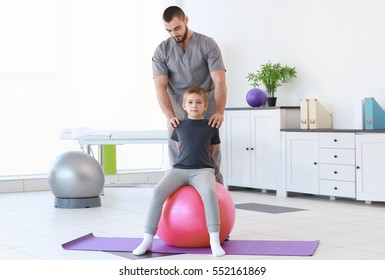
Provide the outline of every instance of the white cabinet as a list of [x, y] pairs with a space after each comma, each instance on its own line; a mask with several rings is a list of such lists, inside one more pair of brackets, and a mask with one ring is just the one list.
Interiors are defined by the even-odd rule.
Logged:
[[308, 131], [302, 132], [282, 132], [282, 140], [286, 143], [282, 147], [282, 169], [281, 176], [282, 178], [278, 194], [286, 196], [288, 192], [295, 192], [319, 195], [324, 195], [332, 197], [342, 197], [355, 198], [356, 194], [355, 183], [355, 133], [341, 133]]
[[330, 196], [331, 198], [340, 197], [350, 198], [367, 202], [376, 201], [385, 201], [385, 131], [343, 130], [282, 130], [281, 135], [281, 177], [277, 192], [278, 196], [286, 196], [290, 192], [294, 192]]
[[299, 107], [293, 107], [282, 108], [278, 107], [273, 107], [271, 108], [241, 108], [227, 109], [225, 116], [225, 166], [225, 184], [230, 187], [233, 186], [273, 190], [277, 189], [280, 167], [280, 130], [283, 128], [299, 128]]
[[385, 201], [385, 163], [384, 165], [385, 157], [385, 134], [381, 133], [372, 133], [368, 134], [356, 134], [356, 155], [357, 167], [356, 171], [357, 185], [357, 199], [369, 202], [372, 201]]

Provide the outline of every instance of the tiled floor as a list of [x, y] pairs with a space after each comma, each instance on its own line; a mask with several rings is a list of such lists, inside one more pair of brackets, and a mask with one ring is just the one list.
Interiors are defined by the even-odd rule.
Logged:
[[[101, 207], [82, 209], [58, 209], [53, 206], [54, 197], [50, 191], [0, 194], [0, 260], [132, 260], [139, 259], [130, 253], [117, 253], [74, 251], [67, 251], [61, 248], [61, 244], [91, 232], [98, 236], [109, 236], [142, 237], [143, 223], [152, 189], [151, 186], [106, 188]], [[299, 195], [286, 198], [276, 197], [274, 193], [263, 193], [257, 190], [241, 189], [230, 192], [236, 204], [245, 203], [255, 203], [298, 208], [307, 210], [272, 214], [270, 213], [237, 209], [235, 226], [231, 234], [231, 239], [294, 240], [320, 240], [320, 244], [313, 256], [307, 257], [238, 256], [227, 255], [222, 259], [247, 260], [257, 259], [328, 260], [344, 259], [349, 260], [363, 260], [376, 259], [385, 260], [385, 203], [366, 203], [339, 199], [332, 201], [325, 197], [304, 196]], [[146, 255], [148, 259], [180, 260], [213, 259], [212, 255]]]

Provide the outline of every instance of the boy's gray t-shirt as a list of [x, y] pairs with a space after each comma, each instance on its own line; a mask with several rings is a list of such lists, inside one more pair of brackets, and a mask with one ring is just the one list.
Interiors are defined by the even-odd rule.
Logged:
[[175, 141], [179, 142], [179, 152], [174, 165], [173, 168], [188, 169], [214, 168], [214, 162], [210, 153], [211, 145], [220, 144], [219, 132], [218, 128], [212, 127], [208, 125], [208, 119], [199, 120], [184, 119], [172, 133], [171, 138]]
[[170, 37], [162, 42], [156, 49], [152, 58], [153, 76], [167, 75], [169, 79], [169, 93], [173, 103], [181, 104], [184, 91], [191, 86], [198, 86], [204, 88], [209, 94], [209, 103], [210, 107], [207, 112], [215, 111], [215, 101], [213, 92], [214, 88], [214, 84], [209, 73], [218, 70], [225, 70], [221, 52], [216, 42], [210, 37], [194, 32], [191, 38], [188, 46], [185, 52], [177, 43], [174, 38]]

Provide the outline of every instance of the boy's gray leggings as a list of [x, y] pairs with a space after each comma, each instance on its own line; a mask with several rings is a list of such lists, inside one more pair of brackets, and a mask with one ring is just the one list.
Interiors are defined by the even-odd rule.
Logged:
[[168, 196], [170, 195], [182, 186], [189, 184], [197, 190], [203, 202], [208, 232], [219, 232], [220, 226], [219, 208], [216, 193], [216, 188], [215, 173], [214, 169], [209, 168], [197, 169], [181, 169], [173, 168], [175, 169], [168, 170], [156, 186], [154, 190], [145, 226], [145, 232], [149, 234], [155, 235], [158, 228], [158, 224], [161, 216], [163, 205]]

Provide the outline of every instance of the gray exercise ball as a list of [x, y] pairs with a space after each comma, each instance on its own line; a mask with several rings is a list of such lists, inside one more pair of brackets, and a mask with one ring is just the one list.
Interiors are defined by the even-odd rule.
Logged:
[[103, 170], [101, 166], [97, 160], [91, 156], [83, 152], [77, 151], [71, 151], [62, 154], [54, 160], [48, 179], [49, 187], [56, 198], [55, 203], [55, 207], [64, 208], [84, 208], [100, 206], [100, 198], [99, 196], [103, 189], [105, 178]]

